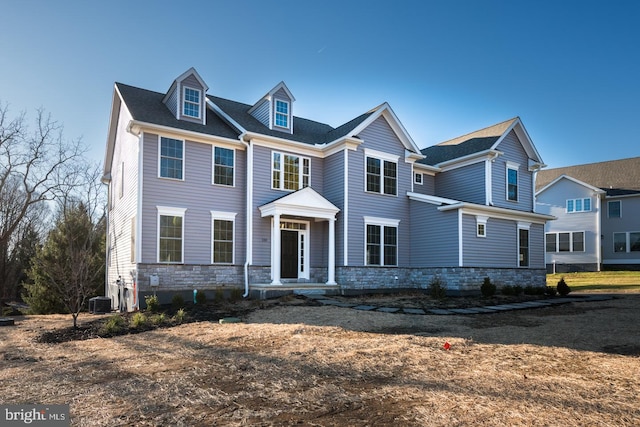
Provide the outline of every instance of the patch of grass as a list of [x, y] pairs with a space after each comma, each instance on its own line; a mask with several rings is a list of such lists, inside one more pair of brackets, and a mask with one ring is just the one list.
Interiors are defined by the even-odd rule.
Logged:
[[640, 271], [604, 271], [600, 272], [585, 272], [573, 273], [551, 274], [547, 274], [547, 286], [555, 286], [563, 276], [568, 283], [571, 283], [571, 290], [574, 292], [640, 292]]

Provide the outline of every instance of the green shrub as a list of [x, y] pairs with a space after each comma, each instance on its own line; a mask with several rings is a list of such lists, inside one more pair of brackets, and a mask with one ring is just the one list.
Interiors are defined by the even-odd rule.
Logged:
[[143, 327], [147, 324], [148, 320], [145, 314], [141, 312], [136, 312], [131, 318], [130, 322], [130, 326], [134, 328], [138, 328]]
[[545, 290], [545, 295], [550, 296], [556, 296], [557, 292], [557, 290], [556, 288], [551, 286], [547, 286]]
[[562, 277], [558, 283], [556, 288], [558, 293], [563, 297], [568, 295], [571, 291], [570, 287], [565, 283], [564, 277]]
[[446, 296], [446, 284], [438, 277], [434, 277], [430, 283], [428, 287], [428, 291], [430, 296], [435, 299], [444, 299]]
[[224, 290], [221, 288], [216, 288], [214, 292], [214, 301], [217, 305], [218, 304], [224, 301]]
[[173, 321], [179, 324], [183, 323], [186, 319], [186, 313], [184, 309], [185, 308], [180, 308], [176, 313], [173, 318]]
[[154, 295], [147, 295], [149, 296], [145, 296], [145, 301], [147, 308], [150, 312], [155, 313], [159, 311], [160, 310], [160, 306], [158, 297]]
[[506, 285], [501, 288], [501, 292], [503, 295], [510, 296], [516, 295], [515, 292], [514, 286], [508, 285]]
[[102, 332], [106, 334], [112, 334], [120, 332], [126, 324], [125, 320], [120, 314], [116, 314], [109, 317], [105, 322], [102, 328]]
[[519, 285], [514, 285], [513, 287], [514, 295], [517, 296], [521, 295], [523, 292], [523, 287]]
[[197, 291], [195, 298], [197, 304], [205, 304], [207, 300], [207, 299], [206, 295], [204, 291], [198, 290], [200, 291]]
[[544, 295], [545, 293], [545, 287], [539, 286], [533, 286], [529, 285], [524, 288], [524, 294], [527, 295]]
[[481, 290], [482, 296], [486, 298], [494, 296], [496, 292], [496, 285], [492, 283], [489, 277], [485, 277], [482, 285], [481, 286]]
[[183, 296], [180, 294], [174, 294], [172, 298], [172, 307], [176, 310], [183, 308], [185, 306], [185, 302]]
[[149, 320], [153, 325], [158, 326], [167, 323], [168, 319], [166, 314], [164, 313], [159, 313], [151, 316]]

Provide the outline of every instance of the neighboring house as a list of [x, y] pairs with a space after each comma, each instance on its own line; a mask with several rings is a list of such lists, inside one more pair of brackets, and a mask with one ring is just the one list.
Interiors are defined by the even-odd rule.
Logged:
[[259, 289], [282, 289], [282, 284], [297, 286], [324, 285], [329, 291], [347, 293], [374, 289], [425, 288], [436, 276], [444, 281], [451, 292], [477, 291], [486, 275], [497, 283], [545, 286], [544, 223], [553, 217], [533, 213], [534, 173], [544, 164], [518, 118], [421, 151], [404, 128], [389, 105], [385, 103], [337, 127], [294, 116], [295, 98], [283, 81], [251, 105], [212, 96], [202, 78], [192, 67], [176, 79], [165, 94], [115, 83], [103, 178], [109, 189], [106, 292], [115, 306], [121, 294], [129, 309], [137, 307], [140, 296], [151, 292], [170, 293], [243, 287], [246, 296]]
[[640, 157], [544, 170], [537, 175], [536, 190], [536, 212], [557, 216], [557, 220], [546, 224], [546, 256], [547, 272], [599, 271], [603, 269], [640, 269]]

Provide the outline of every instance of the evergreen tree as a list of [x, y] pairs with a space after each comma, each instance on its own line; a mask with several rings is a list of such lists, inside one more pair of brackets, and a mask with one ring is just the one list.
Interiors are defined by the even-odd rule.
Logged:
[[35, 313], [65, 312], [72, 314], [74, 327], [77, 327], [77, 317], [84, 307], [89, 298], [102, 293], [104, 285], [104, 268], [105, 222], [104, 217], [94, 222], [85, 204], [80, 202], [68, 202], [62, 206], [54, 228], [50, 231], [43, 246], [37, 250], [36, 256], [32, 258], [31, 267], [27, 274], [32, 283], [24, 285], [26, 293], [23, 297]]

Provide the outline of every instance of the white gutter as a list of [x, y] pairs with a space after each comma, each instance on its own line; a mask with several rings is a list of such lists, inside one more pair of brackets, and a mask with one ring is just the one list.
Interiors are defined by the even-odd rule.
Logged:
[[242, 298], [247, 298], [249, 295], [249, 273], [248, 268], [252, 261], [252, 225], [253, 185], [253, 145], [244, 141], [245, 131], [239, 137], [241, 142], [246, 145], [247, 161], [247, 181], [246, 186], [247, 190], [246, 199], [246, 251], [244, 267], [244, 282], [245, 291]]

